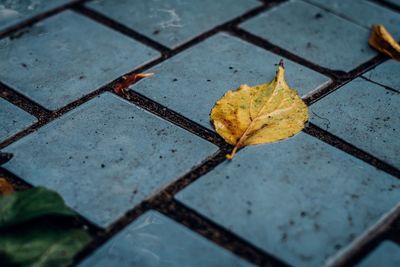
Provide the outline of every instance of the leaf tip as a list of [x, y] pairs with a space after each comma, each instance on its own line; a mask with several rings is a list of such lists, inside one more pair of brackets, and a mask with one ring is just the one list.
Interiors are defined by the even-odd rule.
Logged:
[[233, 149], [231, 153], [226, 155], [226, 157], [228, 160], [232, 160], [236, 154], [236, 153], [238, 149], [238, 144], [236, 144], [236, 145]]
[[232, 154], [226, 154], [226, 159], [227, 159], [231, 161], [234, 157], [234, 155]]
[[284, 68], [284, 64], [283, 59], [280, 59], [280, 61], [278, 65], [280, 65], [278, 66]]
[[145, 78], [149, 77], [154, 76], [155, 73], [140, 73], [142, 74], [137, 74], [137, 77], [140, 78]]

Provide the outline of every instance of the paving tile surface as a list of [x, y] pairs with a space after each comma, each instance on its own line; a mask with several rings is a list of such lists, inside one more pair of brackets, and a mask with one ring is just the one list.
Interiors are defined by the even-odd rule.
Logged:
[[334, 70], [349, 71], [375, 56], [376, 54], [368, 45], [369, 30], [362, 27], [308, 3], [298, 0], [293, 0], [266, 11], [260, 15], [241, 24], [242, 28], [288, 51], [323, 67]]
[[21, 22], [34, 16], [60, 6], [67, 3], [73, 1], [65, 0], [38, 1], [30, 0], [2, 0], [0, 3], [0, 31], [5, 29], [17, 23]]
[[387, 8], [378, 5], [372, 2], [367, 1], [363, 0], [353, 0], [349, 1], [337, 0], [307, 0], [310, 2], [322, 7], [330, 10], [334, 13], [369, 29], [375, 24], [383, 24], [397, 40], [400, 38], [400, 30], [398, 25], [400, 25], [400, 14]]
[[45, 186], [59, 192], [70, 206], [97, 224], [105, 226], [117, 219], [124, 213], [152, 194], [188, 171], [194, 166], [216, 151], [216, 147], [194, 135], [163, 120], [113, 95], [105, 93], [28, 136], [7, 147], [4, 151], [14, 153], [13, 159], [3, 166], [31, 184]]
[[145, 267], [206, 267], [248, 267], [254, 266], [238, 258], [202, 237], [194, 233], [185, 227], [176, 223], [167, 217], [155, 211], [148, 211], [124, 229], [118, 235], [114, 237], [79, 266], [82, 267], [107, 267], [111, 266], [126, 267], [136, 266]]
[[234, 4], [229, 0], [221, 0], [217, 1], [211, 0], [204, 0], [200, 1], [192, 0], [155, 0], [139, 1], [125, 0], [119, 1], [105, 0], [95, 1], [87, 5], [94, 9], [129, 27], [166, 46], [173, 48], [193, 38], [250, 10], [262, 4], [258, 1], [254, 0], [235, 0]]
[[396, 115], [400, 113], [400, 94], [387, 90], [380, 86], [369, 82], [361, 78], [356, 79], [311, 106], [311, 122], [352, 144], [394, 166], [400, 169], [400, 159], [399, 154], [400, 148], [400, 144], [397, 140], [400, 132], [400, 118]]
[[78, 14], [66, 10], [61, 14], [57, 15], [37, 24], [31, 28], [24, 29], [14, 37], [7, 38], [0, 40], [0, 62], [6, 63], [0, 65], [0, 80], [16, 90], [49, 109], [55, 110], [69, 103], [98, 88], [158, 56], [157, 52], [127, 37]]
[[26, 112], [10, 103], [2, 98], [0, 98], [0, 142], [22, 130], [37, 121], [35, 117]]
[[[282, 262], [301, 267], [323, 266], [329, 261], [343, 262], [343, 251], [367, 251], [370, 244], [360, 248], [354, 240], [361, 237], [384, 216], [400, 216], [393, 207], [400, 203], [400, 117], [400, 63], [380, 57], [370, 61], [379, 54], [368, 46], [371, 24], [382, 23], [400, 40], [400, 2], [396, 0], [375, 1], [369, 0], [298, 0], [276, 1], [254, 0], [149, 0], [145, 1], [79, 0], [0, 0], [0, 134], [1, 152], [13, 153], [13, 158], [1, 166], [0, 175], [19, 185], [24, 181], [34, 186], [44, 186], [59, 192], [68, 204], [82, 216], [104, 230], [105, 236], [94, 236], [97, 248], [86, 256], [79, 266], [137, 266], [144, 267], [167, 266], [198, 267], [251, 266], [247, 262], [232, 254], [230, 250], [255, 263]], [[233, 161], [224, 161], [216, 156], [223, 148], [212, 132], [200, 130], [199, 125], [213, 131], [208, 114], [216, 102], [229, 90], [236, 89], [242, 84], [255, 85], [271, 81], [282, 58], [286, 69], [286, 80], [303, 98], [314, 101], [310, 107], [310, 120], [314, 127], [313, 136], [302, 132], [290, 139], [266, 145], [253, 146], [240, 150]], [[363, 256], [359, 266], [400, 266], [397, 245], [387, 241]], [[146, 101], [134, 94], [112, 94], [109, 83], [138, 68], [156, 75], [129, 85], [129, 89], [146, 97]], [[390, 233], [378, 230], [378, 240], [395, 240], [400, 233], [392, 226]], [[162, 190], [186, 174], [175, 189], [187, 186], [173, 196]], [[21, 138], [18, 133], [34, 124], [36, 129]], [[374, 157], [386, 163], [378, 171]], [[173, 211], [177, 200], [185, 206]], [[179, 116], [168, 116], [175, 112], [188, 119], [182, 121]], [[24, 111], [11, 103], [23, 103]], [[39, 15], [55, 9], [51, 16]], [[332, 145], [322, 142], [324, 138], [330, 138]], [[23, 22], [33, 17], [32, 25]], [[217, 226], [203, 230], [206, 224]], [[222, 245], [212, 242], [217, 237]], [[157, 110], [156, 115], [145, 110]]]
[[348, 244], [357, 236], [373, 224], [400, 200], [400, 181], [341, 151], [303, 133], [302, 133], [288, 140], [268, 145], [249, 147], [240, 152], [232, 162], [224, 163], [179, 193], [177, 199], [193, 209], [244, 238], [255, 245], [295, 266], [322, 266], [326, 259]]
[[386, 241], [381, 244], [365, 258], [362, 262], [357, 265], [357, 267], [375, 267], [379, 266], [392, 267], [396, 267], [400, 266], [400, 248], [398, 245], [388, 241]]
[[400, 92], [400, 79], [398, 78], [400, 71], [400, 65], [397, 61], [393, 60], [389, 60], [369, 71], [363, 74], [364, 77], [371, 80], [376, 83], [386, 86], [399, 92]]
[[[216, 102], [227, 90], [236, 88], [245, 83], [252, 85], [268, 82], [274, 78], [277, 68], [276, 64], [283, 58], [226, 34], [219, 34], [151, 69], [156, 75], [151, 78], [142, 80], [130, 88], [174, 110], [200, 124], [208, 128], [212, 127], [209, 121], [209, 112]], [[285, 59], [287, 79], [290, 86], [298, 90], [299, 94], [304, 95], [329, 83], [329, 78], [290, 61]]]

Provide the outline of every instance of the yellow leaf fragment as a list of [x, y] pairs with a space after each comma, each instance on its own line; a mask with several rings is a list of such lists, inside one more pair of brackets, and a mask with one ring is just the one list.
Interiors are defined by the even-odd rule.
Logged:
[[369, 44], [374, 48], [382, 53], [383, 53], [396, 60], [400, 61], [400, 44], [397, 42], [395, 40], [383, 25], [373, 25], [371, 34], [369, 40]]
[[8, 181], [3, 178], [0, 178], [0, 196], [7, 195], [13, 193], [14, 191], [13, 187], [7, 182]]
[[231, 160], [239, 148], [251, 145], [270, 143], [291, 137], [302, 130], [305, 124], [308, 120], [308, 109], [306, 105], [298, 95], [296, 91], [289, 88], [284, 78], [285, 69], [281, 60], [275, 78], [269, 83], [262, 84], [251, 87], [247, 85], [242, 85], [235, 91], [230, 90], [216, 103], [211, 112], [211, 120], [218, 134], [228, 143], [234, 146], [233, 152], [226, 157]]

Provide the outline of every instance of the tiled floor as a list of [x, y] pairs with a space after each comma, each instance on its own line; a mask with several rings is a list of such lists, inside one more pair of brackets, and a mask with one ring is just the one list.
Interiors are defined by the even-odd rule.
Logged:
[[[400, 106], [400, 63], [381, 56], [367, 45], [371, 24], [382, 23], [399, 38], [400, 4], [398, 0], [374, 1], [365, 0], [345, 1], [299, 0], [182, 1], [178, 0], [124, 1], [99, 0], [89, 1], [0, 1], [0, 72], [0, 149], [15, 156], [0, 168], [0, 175], [28, 186], [42, 185], [59, 192], [68, 204], [80, 214], [82, 224], [94, 230], [94, 241], [85, 253], [75, 259], [76, 266], [219, 266], [378, 266], [399, 266], [399, 230], [382, 218], [391, 217], [400, 225], [400, 208], [393, 209], [400, 201], [399, 120]], [[242, 149], [231, 163], [223, 156], [231, 150], [215, 133], [209, 121], [209, 111], [224, 92], [245, 83], [253, 85], [272, 80], [280, 58], [284, 60], [288, 82], [310, 104], [310, 122], [303, 132], [288, 140]], [[126, 94], [115, 93], [113, 88], [124, 80], [124, 74], [154, 71], [154, 76], [130, 85]]]
[[288, 51], [316, 64], [329, 69], [344, 71], [350, 71], [377, 54], [368, 45], [367, 41], [370, 32], [365, 28], [351, 22], [306, 2], [299, 0], [294, 0], [282, 4], [260, 15], [241, 24], [240, 27]]
[[0, 3], [0, 30], [3, 30], [16, 24], [24, 21], [42, 13], [49, 11], [53, 9], [72, 2], [73, 1], [67, 0], [38, 1], [29, 0], [31, 1], [21, 0], [2, 0]]

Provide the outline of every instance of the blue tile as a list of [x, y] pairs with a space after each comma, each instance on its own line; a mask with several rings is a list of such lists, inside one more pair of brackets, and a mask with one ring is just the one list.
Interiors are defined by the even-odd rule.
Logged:
[[387, 162], [395, 167], [400, 168], [400, 156], [399, 158], [400, 144], [398, 138], [400, 130], [400, 119], [398, 115], [400, 112], [400, 94], [387, 90], [380, 86], [366, 81], [359, 77], [311, 106], [311, 122], [365, 151]]
[[301, 133], [290, 139], [272, 144], [249, 147], [239, 152], [232, 162], [225, 162], [178, 194], [177, 199], [186, 205], [242, 237], [255, 245], [295, 266], [322, 266], [324, 262], [374, 223], [400, 200], [400, 181], [351, 156], [304, 133]]
[[398, 76], [400, 72], [400, 63], [397, 61], [393, 60], [389, 60], [379, 65], [373, 69], [363, 74], [363, 76], [375, 82], [380, 84], [391, 88], [400, 92], [400, 80]]
[[61, 107], [77, 99], [145, 63], [151, 59], [155, 59], [158, 55], [155, 51], [125, 36], [82, 16], [67, 10], [66, 12], [50, 18], [20, 32], [18, 37], [11, 37], [0, 40], [0, 62], [5, 63], [0, 65], [0, 80], [45, 107], [53, 110]]
[[10, 137], [20, 131], [37, 121], [35, 117], [24, 111], [15, 106], [2, 98], [0, 98], [0, 142], [9, 137]]
[[368, 46], [369, 30], [305, 2], [293, 0], [275, 7], [256, 17], [242, 24], [242, 28], [288, 51], [323, 67], [334, 70], [349, 71], [375, 56], [377, 54]]
[[168, 47], [173, 48], [188, 41], [201, 34], [238, 16], [262, 4], [258, 1], [254, 0], [236, 0], [234, 4], [229, 0], [221, 0], [217, 1], [211, 0], [204, 0], [200, 1], [194, 0], [187, 0], [183, 1], [179, 0], [152, 0], [142, 1], [122, 0], [118, 1], [108, 0], [98, 0], [88, 4], [89, 7], [96, 10], [158, 42]]
[[386, 241], [381, 244], [369, 255], [356, 266], [359, 267], [375, 267], [379, 266], [390, 267], [396, 267], [400, 266], [400, 247], [392, 242]]
[[0, 31], [5, 29], [15, 24], [31, 18], [34, 16], [47, 11], [68, 3], [72, 1], [66, 0], [39, 1], [13, 0], [2, 0], [0, 3]]
[[400, 38], [400, 31], [399, 27], [400, 23], [400, 13], [398, 13], [389, 9], [368, 1], [362, 0], [353, 0], [349, 1], [337, 0], [306, 0], [327, 9], [345, 18], [369, 29], [375, 24], [383, 24], [393, 35], [396, 39]]
[[238, 267], [245, 267], [253, 266], [221, 248], [183, 226], [178, 224], [170, 219], [159, 213], [154, 211], [148, 211], [114, 237], [81, 264], [80, 267], [107, 267], [111, 266], [126, 267], [136, 266], [145, 267]]
[[[228, 90], [236, 88], [245, 83], [252, 85], [268, 82], [273, 79], [276, 72], [276, 65], [282, 57], [226, 34], [217, 34], [196, 46], [182, 53], [155, 67], [151, 71], [157, 73], [153, 78], [143, 80], [132, 86], [132, 89], [174, 110], [206, 127], [211, 128], [209, 120], [209, 113], [217, 100]], [[330, 82], [329, 78], [286, 59], [287, 79], [289, 85], [298, 90], [300, 94], [304, 95]]]
[[70, 206], [97, 224], [105, 227], [146, 198], [187, 172], [217, 150], [215, 146], [192, 134], [145, 111], [111, 94], [106, 93], [73, 110], [55, 121], [41, 128], [36, 132], [23, 138], [3, 150], [14, 154], [14, 158], [3, 166], [29, 183], [48, 187], [59, 192]]

